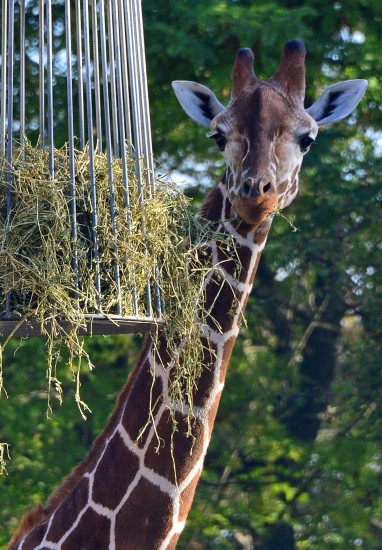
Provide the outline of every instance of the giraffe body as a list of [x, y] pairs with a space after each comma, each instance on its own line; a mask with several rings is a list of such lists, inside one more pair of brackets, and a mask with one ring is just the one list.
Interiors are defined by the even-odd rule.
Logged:
[[[40, 507], [25, 517], [11, 543], [10, 550], [52, 549], [165, 550], [173, 549], [185, 524], [210, 440], [229, 361], [252, 286], [257, 267], [271, 224], [271, 215], [275, 208], [287, 206], [297, 193], [299, 171], [303, 155], [315, 138], [321, 121], [331, 122], [349, 114], [361, 98], [365, 89], [364, 80], [338, 84], [342, 88], [321, 97], [308, 113], [303, 109], [305, 49], [300, 41], [292, 41], [286, 45], [279, 69], [269, 82], [259, 82], [252, 70], [253, 55], [250, 50], [239, 50], [233, 70], [233, 94], [226, 109], [206, 87], [193, 83], [175, 82], [174, 89], [184, 109], [194, 120], [209, 127], [226, 160], [227, 169], [224, 177], [206, 198], [199, 213], [213, 224], [217, 232], [229, 235], [241, 266], [239, 270], [225, 244], [212, 239], [208, 244], [211, 267], [205, 279], [205, 306], [210, 312], [201, 337], [204, 341], [203, 370], [193, 397], [193, 439], [186, 436], [186, 407], [180, 402], [174, 410], [179, 429], [174, 434], [169, 415], [168, 385], [172, 375], [172, 359], [163, 336], [159, 335], [159, 344], [154, 348], [152, 336], [148, 336], [138, 364], [122, 392], [108, 425], [98, 438], [88, 456], [51, 497], [46, 508]], [[145, 431], [141, 432], [151, 414], [153, 419]]]

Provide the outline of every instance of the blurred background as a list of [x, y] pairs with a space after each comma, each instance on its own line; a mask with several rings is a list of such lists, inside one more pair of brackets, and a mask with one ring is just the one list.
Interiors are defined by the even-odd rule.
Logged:
[[[154, 154], [160, 174], [170, 174], [198, 204], [212, 184], [223, 174], [223, 161], [204, 129], [191, 122], [181, 109], [171, 89], [171, 80], [194, 80], [211, 88], [223, 104], [229, 101], [231, 69], [238, 47], [251, 47], [255, 54], [255, 70], [258, 77], [269, 78], [277, 67], [285, 41], [299, 37], [307, 47], [307, 108], [325, 88], [341, 79], [368, 78], [369, 87], [356, 112], [346, 120], [320, 132], [302, 167], [299, 196], [284, 214], [275, 218], [246, 313], [246, 323], [236, 344], [212, 440], [189, 519], [177, 548], [181, 549], [339, 550], [353, 548], [382, 550], [382, 230], [382, 58], [381, 54], [382, 6], [380, 0], [327, 1], [217, 0], [143, 0], [144, 20]], [[0, 440], [10, 443], [11, 460], [7, 462], [7, 474], [0, 478], [0, 548], [4, 548], [25, 509], [44, 500], [80, 460], [104, 425], [127, 375], [133, 368], [143, 341], [139, 335], [89, 338], [85, 342], [96, 369], [82, 373], [82, 397], [94, 412], [83, 422], [73, 399], [75, 390], [63, 351], [56, 366], [64, 388], [64, 404], [55, 404], [52, 419], [47, 420], [45, 340], [11, 341], [4, 355], [4, 383], [9, 398], [3, 393], [0, 403]]]

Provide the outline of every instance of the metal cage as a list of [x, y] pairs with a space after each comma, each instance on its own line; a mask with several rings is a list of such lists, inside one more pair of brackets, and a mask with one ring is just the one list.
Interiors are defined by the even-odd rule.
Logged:
[[[131, 316], [122, 316], [120, 303], [123, 290], [119, 278], [118, 257], [115, 261], [115, 285], [119, 296], [113, 313], [104, 315], [98, 256], [97, 215], [97, 183], [94, 156], [98, 150], [106, 154], [109, 169], [111, 224], [116, 224], [113, 212], [113, 159], [120, 159], [127, 205], [129, 200], [128, 156], [135, 159], [140, 196], [151, 196], [155, 189], [142, 18], [140, 0], [2, 0], [1, 9], [0, 156], [5, 159], [8, 170], [1, 176], [11, 181], [13, 160], [16, 148], [23, 148], [26, 140], [32, 140], [49, 152], [49, 171], [53, 179], [55, 172], [55, 148], [64, 134], [67, 145], [70, 165], [71, 230], [74, 240], [77, 232], [76, 205], [76, 180], [74, 162], [75, 148], [87, 148], [89, 156], [89, 184], [91, 192], [92, 212], [91, 226], [94, 260], [94, 274], [97, 291], [97, 309], [86, 314], [93, 334], [132, 332], [150, 330], [161, 318], [161, 299], [159, 289], [148, 278], [145, 293], [144, 315], [139, 314], [138, 295], [133, 296], [134, 310]], [[23, 324], [12, 308], [12, 291], [7, 291], [4, 301], [5, 308], [0, 317], [0, 334], [38, 335], [41, 329], [31, 321]], [[12, 194], [10, 184], [7, 193], [7, 217], [12, 216]], [[74, 278], [79, 276], [75, 251], [72, 259]], [[31, 113], [28, 108], [31, 96], [40, 107]], [[65, 101], [62, 92], [57, 98], [57, 90], [63, 91], [63, 86], [66, 90]]]

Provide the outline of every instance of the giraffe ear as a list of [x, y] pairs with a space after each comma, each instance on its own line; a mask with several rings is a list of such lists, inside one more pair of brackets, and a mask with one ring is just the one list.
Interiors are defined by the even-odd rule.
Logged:
[[191, 119], [205, 127], [209, 128], [211, 120], [221, 111], [224, 109], [223, 105], [219, 102], [213, 92], [206, 87], [197, 83], [188, 81], [173, 81], [172, 85], [177, 98], [181, 106]]
[[355, 108], [363, 97], [368, 85], [368, 81], [361, 79], [356, 80], [350, 80], [341, 82], [327, 88], [320, 97], [307, 111], [316, 121], [319, 126], [332, 123], [342, 119], [349, 115]]

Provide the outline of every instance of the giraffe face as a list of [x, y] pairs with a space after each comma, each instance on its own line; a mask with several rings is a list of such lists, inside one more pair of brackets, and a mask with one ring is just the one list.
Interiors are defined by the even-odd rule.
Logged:
[[249, 224], [256, 225], [276, 209], [288, 206], [296, 196], [298, 189], [298, 175], [304, 155], [316, 138], [318, 126], [314, 119], [307, 113], [300, 102], [292, 101], [278, 87], [266, 82], [255, 81], [251, 87], [247, 87], [243, 92], [234, 97], [227, 107], [218, 114], [211, 122], [211, 136], [215, 140], [225, 159], [227, 168], [226, 175], [226, 183], [229, 196], [234, 213]]
[[304, 155], [316, 137], [319, 126], [333, 123], [349, 115], [361, 100], [367, 88], [367, 80], [344, 81], [329, 87], [309, 109], [304, 109], [305, 81], [305, 46], [300, 40], [292, 40], [286, 44], [279, 66], [273, 77], [265, 81], [258, 80], [253, 70], [254, 52], [246, 48], [239, 50], [233, 67], [232, 76], [233, 89], [230, 102], [225, 109], [210, 89], [194, 82], [176, 81], [172, 84], [176, 95], [184, 110], [193, 120], [210, 129], [210, 137], [214, 138], [226, 161], [226, 174], [225, 181], [233, 213], [252, 226], [258, 225], [277, 208], [284, 208], [292, 202], [298, 192], [298, 175]]

